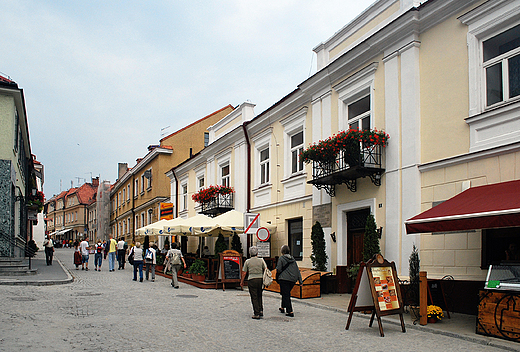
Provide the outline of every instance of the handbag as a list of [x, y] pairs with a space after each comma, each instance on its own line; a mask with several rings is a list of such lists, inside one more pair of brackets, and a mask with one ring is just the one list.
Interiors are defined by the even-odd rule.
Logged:
[[272, 284], [273, 280], [272, 276], [272, 272], [268, 269], [266, 264], [264, 260], [262, 258], [263, 263], [265, 268], [263, 274], [263, 286], [266, 287], [270, 286]]
[[132, 249], [128, 257], [128, 261], [132, 266], [134, 263], [134, 253], [133, 249]]

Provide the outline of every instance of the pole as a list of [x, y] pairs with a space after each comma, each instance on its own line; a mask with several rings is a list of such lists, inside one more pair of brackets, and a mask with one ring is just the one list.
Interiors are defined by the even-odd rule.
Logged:
[[419, 275], [420, 279], [420, 285], [419, 289], [420, 295], [420, 325], [427, 325], [427, 272], [425, 271], [420, 271]]

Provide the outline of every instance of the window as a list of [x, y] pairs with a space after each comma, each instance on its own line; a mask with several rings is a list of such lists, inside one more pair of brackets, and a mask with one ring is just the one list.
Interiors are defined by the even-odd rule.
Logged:
[[141, 213], [141, 227], [142, 227], [146, 226], [145, 219], [145, 213], [143, 213], [145, 212]]
[[204, 147], [207, 147], [209, 144], [209, 132], [204, 132]]
[[135, 180], [134, 191], [134, 197], [137, 197], [138, 195], [139, 183], [138, 179]]
[[148, 224], [151, 224], [152, 222], [153, 209], [149, 209], [148, 212]]
[[260, 184], [264, 184], [269, 182], [269, 148], [266, 148], [260, 151]]
[[145, 178], [144, 173], [141, 176], [141, 185], [140, 192], [143, 193], [144, 193]]
[[131, 190], [130, 184], [128, 184], [127, 189], [127, 202], [131, 201], [130, 200]]
[[122, 198], [121, 200], [123, 204], [126, 199], [126, 188], [123, 188], [122, 194]]
[[221, 185], [230, 187], [230, 170], [229, 163], [228, 165], [222, 166], [221, 169]]
[[139, 224], [139, 217], [137, 214], [135, 217], [135, 225], [136, 229], [140, 227]]
[[300, 157], [300, 155], [303, 151], [303, 131], [300, 131], [291, 137], [291, 173], [295, 173], [303, 170], [303, 162]]
[[289, 244], [292, 256], [297, 260], [301, 261], [303, 258], [303, 221], [300, 217], [300, 219], [288, 220], [288, 230]]
[[485, 71], [486, 89], [486, 106], [490, 106], [499, 103], [508, 101], [520, 95], [520, 24], [510, 29], [487, 40], [483, 41], [483, 67]]
[[352, 103], [347, 105], [348, 123], [349, 128], [352, 129], [363, 130], [370, 129], [370, 95], [368, 95]]
[[198, 178], [198, 187], [199, 191], [200, 189], [204, 188], [205, 180], [204, 181], [204, 176], [202, 176]]
[[145, 171], [143, 175], [146, 180], [146, 189], [149, 190], [152, 188], [152, 169], [149, 169]]
[[183, 184], [181, 187], [181, 196], [182, 206], [182, 210], [187, 210], [188, 206], [187, 207], [188, 195], [188, 189], [187, 184]]
[[520, 260], [520, 239], [518, 236], [518, 232], [520, 228], [501, 228], [497, 229], [490, 229], [482, 230], [482, 258], [481, 269], [487, 269], [491, 263], [493, 265], [506, 264], [509, 262], [514, 262], [518, 263]]

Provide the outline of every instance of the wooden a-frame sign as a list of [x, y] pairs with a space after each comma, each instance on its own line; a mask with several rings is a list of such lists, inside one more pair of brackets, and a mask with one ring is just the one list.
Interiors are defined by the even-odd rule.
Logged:
[[218, 282], [222, 282], [222, 287], [225, 292], [225, 283], [240, 283], [241, 279], [242, 269], [242, 256], [239, 252], [232, 250], [227, 250], [219, 254], [219, 269], [217, 283], [218, 288]]
[[376, 254], [373, 258], [366, 263], [361, 263], [354, 290], [352, 294], [348, 309], [349, 315], [345, 329], [348, 330], [352, 319], [353, 313], [360, 311], [372, 313], [368, 327], [372, 327], [374, 317], [377, 317], [378, 324], [381, 337], [384, 337], [381, 317], [386, 315], [399, 314], [401, 323], [402, 332], [406, 332], [403, 315], [403, 304], [394, 262], [389, 263], [382, 255]]

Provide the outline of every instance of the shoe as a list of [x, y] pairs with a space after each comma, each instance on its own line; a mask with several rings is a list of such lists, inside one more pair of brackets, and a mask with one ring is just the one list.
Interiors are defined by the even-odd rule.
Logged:
[[90, 269], [86, 268], [85, 271], [88, 271]]
[[286, 313], [286, 316], [290, 317], [294, 317], [294, 313]]
[[174, 286], [175, 289], [178, 289], [180, 287], [178, 286]]
[[252, 319], [259, 319], [262, 318], [258, 315], [254, 315], [253, 314]]
[[83, 270], [85, 270], [83, 266], [82, 269]]
[[143, 280], [144, 279], [140, 278], [140, 282], [143, 282]]
[[150, 280], [153, 282], [156, 280], [154, 279]]
[[260, 312], [259, 315], [261, 317], [265, 316], [264, 315], [263, 312]]
[[133, 281], [137, 281], [137, 279], [133, 279]]
[[285, 313], [285, 309], [283, 308], [279, 308], [280, 313]]

